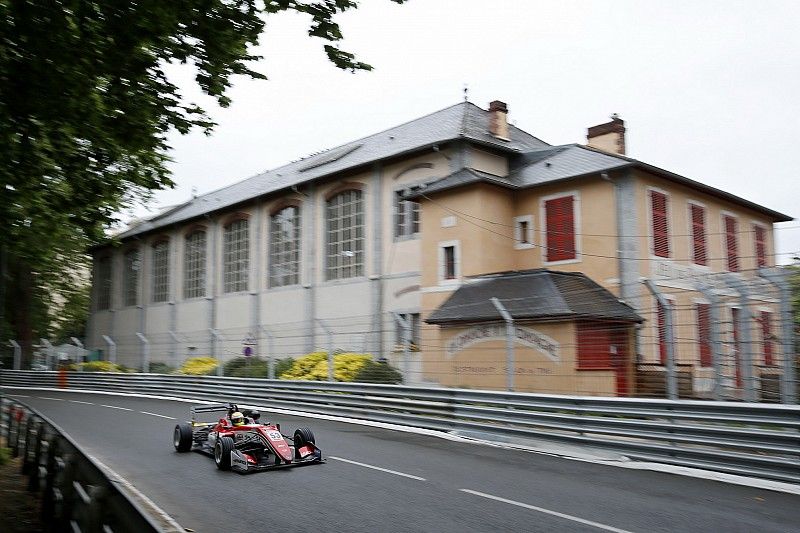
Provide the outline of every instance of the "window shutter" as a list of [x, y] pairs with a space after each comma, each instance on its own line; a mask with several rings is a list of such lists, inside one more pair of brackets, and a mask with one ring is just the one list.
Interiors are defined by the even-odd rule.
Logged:
[[611, 367], [610, 355], [609, 354], [611, 341], [610, 336], [611, 330], [614, 326], [609, 324], [585, 322], [579, 322], [577, 325], [578, 359], [578, 369], [606, 369]]
[[667, 198], [665, 194], [655, 191], [651, 191], [652, 226], [653, 238], [653, 252], [656, 257], [670, 257], [669, 238], [667, 214]]
[[727, 267], [728, 271], [735, 272], [739, 271], [738, 250], [736, 234], [737, 229], [736, 218], [729, 216], [725, 216], [724, 221], [726, 241], [726, 249]]
[[705, 209], [701, 206], [690, 204], [692, 230], [693, 248], [693, 260], [696, 265], [707, 265], [706, 241], [705, 220]]
[[666, 365], [667, 361], [666, 331], [666, 322], [665, 309], [659, 302], [657, 305], [657, 317], [659, 352], [660, 365]]
[[710, 330], [710, 305], [703, 303], [696, 303], [698, 332], [698, 337], [700, 352], [700, 365], [703, 367], [708, 367], [712, 365]]
[[763, 354], [764, 364], [770, 366], [775, 364], [774, 359], [773, 343], [771, 336], [771, 313], [767, 311], [761, 311], [761, 321], [763, 345]]
[[766, 229], [762, 226], [754, 225], [755, 245], [757, 264], [759, 268], [765, 267], [767, 266], [766, 251]]
[[576, 259], [574, 213], [574, 196], [566, 196], [560, 198], [552, 199], [545, 202], [547, 252], [547, 261], [555, 261]]

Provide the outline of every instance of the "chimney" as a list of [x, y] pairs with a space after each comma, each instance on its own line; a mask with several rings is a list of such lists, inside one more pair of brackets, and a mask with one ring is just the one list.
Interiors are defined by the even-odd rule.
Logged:
[[587, 137], [587, 145], [607, 152], [623, 155], [626, 154], [624, 121], [615, 113], [611, 117], [610, 122], [594, 126], [588, 128]]
[[489, 103], [489, 109], [490, 117], [489, 126], [489, 130], [492, 135], [502, 140], [510, 140], [507, 118], [508, 109], [506, 103], [496, 100]]

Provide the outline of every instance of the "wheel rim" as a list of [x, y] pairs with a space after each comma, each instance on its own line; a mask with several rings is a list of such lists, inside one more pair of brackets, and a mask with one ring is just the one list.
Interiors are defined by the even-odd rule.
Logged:
[[174, 433], [174, 446], [177, 447], [180, 445], [180, 432], [178, 427], [176, 427]]
[[221, 444], [217, 443], [214, 449], [214, 458], [216, 463], [218, 464], [221, 462], [222, 456], [222, 449]]

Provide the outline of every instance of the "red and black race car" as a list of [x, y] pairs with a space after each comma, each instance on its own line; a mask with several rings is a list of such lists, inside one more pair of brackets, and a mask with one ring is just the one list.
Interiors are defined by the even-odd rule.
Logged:
[[[296, 429], [292, 437], [281, 434], [280, 424], [263, 424], [258, 422], [260, 414], [253, 410], [240, 410], [236, 404], [227, 404], [195, 406], [191, 408], [191, 421], [175, 425], [173, 442], [177, 452], [197, 451], [212, 456], [218, 468], [222, 470], [232, 470], [242, 473], [250, 473], [277, 468], [297, 466], [323, 462], [321, 450], [316, 446], [313, 432], [307, 426]], [[204, 413], [223, 413], [227, 415], [216, 422], [200, 422], [197, 415]]]

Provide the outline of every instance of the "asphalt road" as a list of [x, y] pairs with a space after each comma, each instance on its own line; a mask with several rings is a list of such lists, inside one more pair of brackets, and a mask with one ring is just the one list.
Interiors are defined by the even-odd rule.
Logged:
[[177, 454], [172, 447], [172, 431], [177, 420], [187, 419], [189, 403], [108, 395], [27, 390], [6, 392], [30, 404], [62, 427], [90, 453], [131, 482], [183, 526], [198, 532], [292, 531], [403, 532], [581, 531], [682, 532], [783, 532], [800, 530], [800, 496], [669, 474], [614, 467], [358, 425], [262, 412], [262, 420], [279, 422], [287, 435], [299, 426], [311, 426], [327, 460], [325, 464], [246, 475], [217, 471], [212, 459], [197, 453]]

